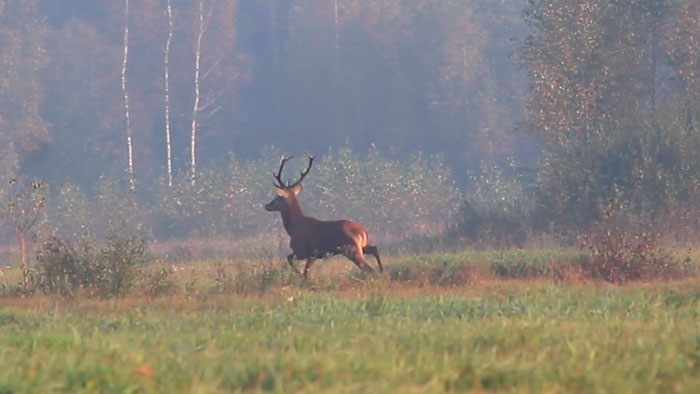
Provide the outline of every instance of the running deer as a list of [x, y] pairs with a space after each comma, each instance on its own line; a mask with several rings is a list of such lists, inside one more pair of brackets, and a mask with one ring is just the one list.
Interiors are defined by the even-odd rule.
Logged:
[[292, 252], [287, 258], [289, 264], [297, 273], [302, 274], [294, 264], [295, 260], [306, 260], [303, 274], [304, 278], [308, 278], [308, 272], [314, 261], [329, 256], [341, 254], [351, 260], [362, 270], [368, 273], [376, 272], [365, 260], [365, 253], [372, 255], [376, 258], [380, 273], [383, 269], [377, 247], [370, 244], [369, 235], [363, 226], [349, 220], [323, 221], [304, 215], [298, 202], [297, 197], [302, 189], [301, 183], [311, 169], [314, 157], [308, 154], [308, 167], [301, 174], [300, 178], [295, 182], [285, 184], [282, 180], [282, 173], [285, 163], [293, 157], [283, 157], [277, 175], [273, 171], [273, 176], [277, 183], [272, 182], [278, 196], [265, 206], [266, 211], [277, 211], [281, 213], [284, 226], [290, 237], [290, 245]]

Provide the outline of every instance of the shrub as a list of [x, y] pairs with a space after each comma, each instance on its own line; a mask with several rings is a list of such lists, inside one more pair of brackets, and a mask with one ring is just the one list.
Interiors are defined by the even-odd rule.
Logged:
[[106, 246], [101, 252], [99, 258], [100, 279], [99, 286], [101, 296], [106, 297], [117, 297], [126, 295], [127, 293], [134, 284], [138, 266], [142, 265], [148, 260], [147, 251], [147, 244], [145, 238], [139, 236], [132, 232], [125, 231], [123, 226], [118, 229], [114, 230], [108, 235]]
[[615, 283], [620, 283], [632, 280], [679, 277], [688, 272], [690, 267], [688, 261], [680, 262], [669, 253], [663, 250], [659, 244], [659, 234], [643, 230], [626, 230], [630, 223], [623, 223], [618, 217], [616, 204], [612, 201], [604, 213], [604, 220], [593, 226], [592, 230], [583, 236], [580, 247], [590, 253], [591, 259], [582, 266], [587, 276], [604, 280]]
[[[71, 296], [81, 289], [95, 290], [101, 297], [114, 297], [126, 295], [135, 282], [138, 266], [146, 262], [148, 257], [146, 239], [133, 233], [122, 230], [113, 230], [109, 235], [105, 246], [98, 253], [90, 242], [84, 239], [75, 246], [69, 242], [53, 237], [43, 243], [37, 255], [37, 265], [35, 281], [38, 289], [46, 293]], [[160, 286], [166, 286], [169, 273], [162, 272], [151, 278], [154, 283]]]
[[88, 242], [83, 241], [76, 247], [55, 237], [53, 237], [43, 243], [37, 255], [36, 282], [38, 289], [44, 292], [54, 294], [60, 294], [64, 296], [72, 296], [79, 288], [98, 286], [101, 271], [96, 263], [96, 255], [93, 247]]
[[[695, 153], [700, 147], [700, 121], [689, 119], [672, 108], [665, 108], [654, 114], [654, 119], [650, 120], [648, 114], [626, 114], [625, 121], [613, 126], [597, 129], [589, 135], [562, 135], [547, 144], [538, 175], [536, 227], [542, 229], [554, 227], [560, 230], [585, 230], [597, 222], [605, 219], [601, 214], [608, 201], [613, 200], [623, 203], [627, 206], [625, 214], [641, 217], [651, 224], [659, 215], [682, 217], [688, 212], [696, 212], [700, 194], [700, 157]], [[668, 232], [675, 232], [697, 234], [699, 228], [695, 220], [692, 227], [668, 226]]]
[[173, 294], [177, 289], [177, 285], [172, 275], [174, 272], [174, 266], [162, 266], [155, 269], [142, 271], [142, 277], [140, 286], [145, 294], [150, 297], [157, 297], [157, 296]]
[[524, 245], [531, 231], [531, 220], [534, 204], [531, 190], [534, 184], [530, 171], [519, 167], [511, 159], [507, 166], [491, 165], [482, 164], [478, 172], [470, 174], [471, 189], [461, 207], [455, 223], [449, 232], [449, 236], [453, 242], [500, 248], [519, 247]]
[[478, 282], [479, 280], [488, 275], [482, 264], [465, 260], [460, 258], [454, 259], [447, 256], [436, 256], [433, 258], [418, 257], [402, 262], [395, 263], [386, 268], [388, 276], [391, 281], [400, 282], [416, 283], [422, 286], [427, 284], [446, 287], [468, 285]]
[[430, 283], [442, 286], [459, 286], [472, 284], [484, 275], [483, 274], [481, 268], [474, 264], [458, 263], [444, 261], [439, 265], [432, 268], [430, 275]]
[[27, 295], [27, 293], [24, 288], [22, 283], [10, 284], [0, 283], [0, 295], [4, 297], [21, 297]]
[[491, 272], [497, 277], [504, 279], [518, 279], [544, 277], [548, 275], [550, 270], [549, 264], [544, 264], [536, 262], [526, 261], [516, 261], [512, 262], [500, 261], [495, 261], [491, 263]]
[[226, 266], [221, 263], [217, 263], [214, 275], [214, 286], [211, 291], [217, 294], [227, 294], [236, 293], [237, 289], [235, 285], [232, 277], [229, 271]]
[[301, 277], [297, 273], [292, 271], [286, 264], [278, 261], [264, 260], [262, 262], [254, 261], [243, 267], [239, 267], [237, 274], [234, 279], [233, 284], [236, 293], [240, 294], [252, 292], [263, 292], [273, 286], [278, 286], [287, 285], [292, 283], [301, 284]]
[[214, 286], [212, 292], [220, 294], [244, 294], [258, 292], [263, 292], [271, 286], [275, 284], [280, 284], [284, 282], [283, 274], [278, 266], [268, 263], [249, 262], [251, 263], [246, 265], [237, 267], [235, 275], [231, 273], [230, 268], [221, 263], [217, 264], [214, 276]]

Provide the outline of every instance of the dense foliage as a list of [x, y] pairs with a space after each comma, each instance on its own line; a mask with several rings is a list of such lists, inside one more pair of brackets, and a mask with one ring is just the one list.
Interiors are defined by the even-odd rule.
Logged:
[[[392, 240], [447, 232], [451, 241], [499, 246], [522, 245], [543, 233], [572, 243], [603, 217], [604, 208], [612, 199], [636, 226], [682, 240], [697, 238], [700, 164], [694, 153], [700, 150], [700, 4], [691, 0], [580, 1], [545, 0], [484, 2], [419, 0], [326, 1], [306, 0], [203, 0], [194, 2], [147, 0], [132, 3], [73, 0], [7, 0], [0, 5], [0, 174], [0, 178], [43, 179], [50, 185], [47, 229], [64, 237], [104, 236], [110, 226], [123, 222], [160, 240], [268, 234], [280, 224], [260, 210], [269, 197], [268, 179], [281, 154], [269, 145], [286, 152], [312, 151], [322, 156], [300, 200], [308, 213], [325, 218], [351, 217], [373, 229], [373, 234]], [[135, 184], [127, 178], [127, 130], [133, 134]], [[174, 183], [166, 169], [166, 148], [172, 148]], [[0, 197], [7, 192], [6, 182], [0, 180]]]
[[[64, 239], [79, 239], [83, 237], [104, 237], [113, 226], [123, 223], [130, 229], [145, 231], [157, 240], [222, 237], [233, 236], [243, 238], [283, 231], [279, 215], [267, 212], [262, 207], [274, 197], [271, 172], [277, 169], [281, 153], [271, 148], [262, 154], [262, 159], [245, 161], [231, 155], [224, 166], [207, 168], [202, 171], [196, 184], [192, 185], [188, 176], [177, 178], [174, 187], [168, 187], [164, 180], [152, 187], [131, 192], [124, 180], [107, 177], [101, 179], [94, 192], [85, 193], [75, 184], [54, 185], [48, 202], [51, 213], [43, 229]], [[373, 236], [384, 240], [399, 239], [418, 234], [439, 234], [455, 216], [461, 195], [449, 170], [440, 156], [430, 157], [418, 155], [405, 162], [388, 159], [372, 148], [366, 155], [355, 153], [347, 146], [319, 156], [299, 198], [305, 213], [324, 219], [352, 218], [370, 228]], [[285, 176], [294, 176], [303, 162], [295, 159], [290, 164]]]
[[[603, 209], [611, 199], [630, 208], [628, 213], [642, 216], [648, 226], [664, 216], [676, 219], [696, 215], [700, 165], [694, 153], [700, 148], [699, 100], [697, 78], [700, 59], [697, 43], [700, 36], [700, 6], [694, 1], [645, 0], [625, 2], [602, 0], [583, 2], [560, 0], [531, 1], [524, 12], [531, 31], [521, 51], [519, 61], [532, 80], [523, 129], [542, 136], [545, 142], [545, 154], [540, 167], [536, 218], [542, 227], [553, 225], [566, 228], [583, 228], [602, 217]], [[696, 233], [697, 225], [683, 229]]]

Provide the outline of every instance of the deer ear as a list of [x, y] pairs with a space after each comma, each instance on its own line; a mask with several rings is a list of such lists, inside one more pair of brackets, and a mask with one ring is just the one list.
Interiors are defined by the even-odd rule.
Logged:
[[282, 188], [275, 186], [275, 188], [276, 192], [279, 197], [286, 197], [286, 190]]
[[293, 189], [292, 187], [291, 191], [296, 197], [302, 190], [302, 185], [300, 184], [298, 185], [296, 185]]

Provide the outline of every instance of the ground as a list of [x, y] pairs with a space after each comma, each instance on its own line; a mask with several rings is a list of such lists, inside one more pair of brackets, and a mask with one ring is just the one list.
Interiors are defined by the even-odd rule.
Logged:
[[[67, 298], [43, 295], [0, 298], [0, 393], [39, 392], [229, 392], [234, 391], [411, 393], [480, 391], [519, 392], [700, 392], [700, 280], [695, 277], [672, 281], [648, 281], [614, 285], [570, 275], [521, 268], [529, 262], [539, 268], [547, 258], [542, 253], [513, 252], [509, 254], [448, 255], [387, 259], [388, 273], [376, 279], [355, 272], [350, 263], [338, 258], [320, 264], [313, 280], [308, 283], [288, 274], [284, 263], [202, 262], [170, 267], [171, 276], [135, 291], [127, 298], [103, 300], [85, 294]], [[480, 263], [457, 269], [455, 261], [469, 260]], [[547, 252], [551, 261], [566, 257], [566, 252]], [[520, 277], [500, 274], [517, 265], [509, 272], [526, 272]], [[432, 264], [434, 271], [417, 269]]]

